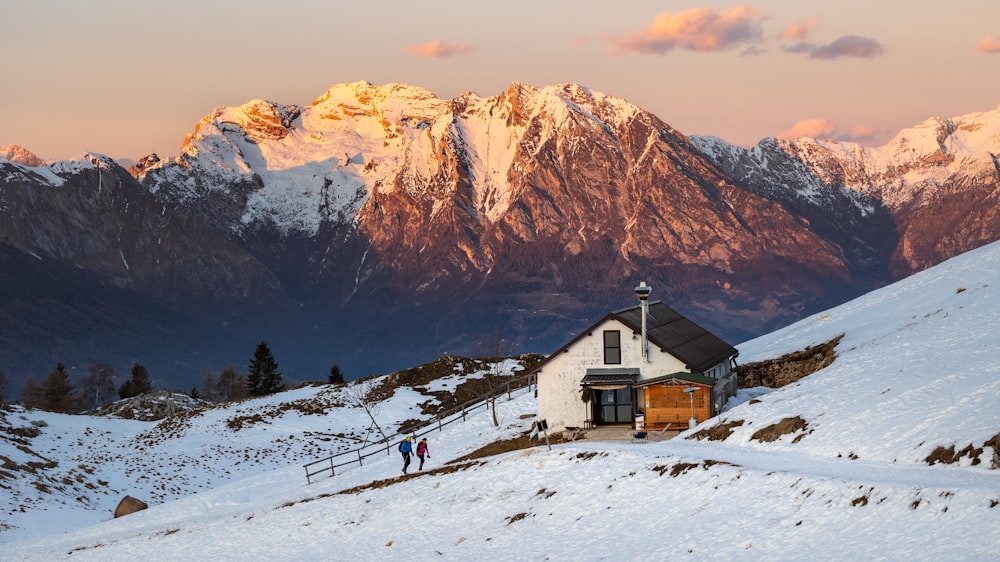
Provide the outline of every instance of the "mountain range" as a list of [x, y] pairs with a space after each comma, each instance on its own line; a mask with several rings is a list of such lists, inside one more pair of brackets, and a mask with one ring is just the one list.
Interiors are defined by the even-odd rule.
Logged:
[[[631, 442], [629, 430], [566, 433], [529, 441], [539, 407], [532, 387], [502, 393], [495, 402], [495, 418], [488, 407], [451, 410], [463, 391], [492, 374], [524, 373], [525, 362], [509, 358], [498, 364], [451, 356], [421, 367], [340, 385], [318, 384], [242, 401], [211, 405], [147, 395], [140, 401], [123, 400], [99, 415], [66, 415], [13, 405], [0, 408], [0, 551], [5, 562], [47, 560], [368, 560], [672, 560], [692, 558], [718, 560], [992, 560], [1000, 547], [1000, 355], [992, 329], [1000, 319], [1000, 243], [993, 243], [739, 346], [747, 365], [773, 362], [802, 365], [801, 352], [829, 346], [832, 356], [812, 373], [777, 388], [745, 384], [719, 415], [669, 438]], [[395, 444], [411, 433], [430, 444], [426, 466], [404, 475]], [[148, 503], [148, 509], [114, 519], [113, 514], [127, 496]], [[174, 404], [173, 416], [139, 419], [158, 402]], [[318, 461], [311, 470], [337, 466], [307, 479], [303, 465]], [[381, 430], [390, 446], [379, 443]]]
[[633, 304], [632, 288], [646, 280], [655, 296], [731, 342], [744, 341], [1000, 238], [997, 198], [1000, 185], [1000, 110], [921, 122], [879, 148], [807, 138], [786, 141], [768, 138], [748, 149], [711, 137], [687, 137], [656, 116], [619, 98], [570, 83], [542, 88], [516, 83], [492, 98], [469, 93], [447, 100], [412, 85], [336, 84], [306, 107], [261, 100], [215, 109], [197, 124], [174, 159], [149, 155], [127, 168], [98, 153], [47, 164], [20, 147], [0, 147], [0, 366], [15, 378], [43, 373], [59, 360], [79, 371], [95, 360], [110, 361], [122, 374], [131, 361], [142, 362], [161, 386], [188, 389], [206, 369], [245, 365], [257, 341], [267, 340], [289, 379], [322, 379], [332, 363], [352, 378], [409, 366], [449, 352], [484, 356], [528, 351], [547, 353], [608, 311]]

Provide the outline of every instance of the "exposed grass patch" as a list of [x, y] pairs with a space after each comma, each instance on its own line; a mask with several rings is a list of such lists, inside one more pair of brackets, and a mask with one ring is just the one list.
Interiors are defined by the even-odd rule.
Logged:
[[762, 386], [773, 388], [779, 388], [797, 381], [832, 364], [837, 357], [836, 348], [845, 334], [841, 334], [826, 342], [784, 355], [778, 358], [745, 364], [737, 368], [739, 387], [744, 388]]
[[[488, 444], [469, 454], [450, 461], [451, 463], [455, 463], [497, 455], [507, 452], [531, 448], [544, 444], [540, 441], [533, 441], [529, 439], [528, 432], [521, 436]], [[549, 442], [554, 444], [559, 443], [568, 442], [561, 434], [550, 436]]]
[[445, 355], [429, 363], [395, 372], [381, 378], [379, 384], [373, 386], [366, 399], [370, 401], [380, 402], [391, 398], [400, 387], [410, 387], [437, 400], [437, 405], [432, 401], [421, 403], [422, 414], [431, 415], [476, 398], [489, 391], [491, 385], [496, 388], [504, 385], [509, 381], [534, 368], [544, 357], [537, 354], [524, 354], [512, 357], [520, 362], [524, 369], [511, 375], [494, 375], [489, 382], [483, 378], [475, 378], [464, 381], [457, 385], [454, 392], [446, 391], [429, 391], [424, 388], [435, 380], [455, 375], [464, 376], [483, 371], [488, 371], [493, 363], [502, 361], [506, 358], [471, 358], [452, 355]]
[[526, 518], [530, 516], [530, 513], [522, 512], [506, 518], [508, 526], [515, 522], [519, 521]]
[[979, 465], [982, 461], [981, 457], [986, 447], [990, 447], [993, 451], [990, 468], [995, 469], [1000, 469], [1000, 432], [984, 442], [982, 446], [976, 446], [970, 443], [958, 451], [954, 445], [936, 447], [924, 460], [927, 464], [932, 465], [937, 463], [948, 464], [955, 464], [959, 462], [964, 458], [970, 459], [970, 465]]
[[[458, 464], [451, 464], [427, 471], [408, 474], [395, 478], [376, 480], [370, 483], [354, 487], [337, 492], [337, 494], [356, 494], [363, 491], [384, 488], [413, 478], [456, 473], [485, 463], [479, 462], [466, 462]], [[300, 503], [304, 500], [300, 501], [295, 503]]]
[[699, 430], [687, 438], [690, 439], [705, 440], [714, 441], [723, 441], [731, 436], [734, 428], [744, 425], [744, 420], [735, 420]]
[[784, 435], [806, 430], [808, 426], [805, 420], [797, 416], [790, 418], [786, 418], [776, 423], [763, 428], [754, 433], [751, 437], [752, 440], [757, 440], [763, 442], [771, 442], [775, 441]]
[[694, 468], [696, 468], [700, 465], [697, 463], [678, 463], [672, 466], [670, 470], [670, 477], [676, 477]]

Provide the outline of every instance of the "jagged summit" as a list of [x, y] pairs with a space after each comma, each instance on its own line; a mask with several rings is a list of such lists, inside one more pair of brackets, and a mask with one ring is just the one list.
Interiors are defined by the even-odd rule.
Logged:
[[[219, 296], [227, 305], [204, 309], [206, 332], [243, 325], [249, 332], [268, 329], [246, 317], [285, 318], [279, 335], [313, 365], [348, 353], [357, 375], [381, 369], [391, 353], [397, 366], [446, 352], [474, 352], [486, 326], [504, 329], [515, 350], [542, 352], [596, 316], [618, 308], [639, 280], [648, 279], [665, 288], [670, 304], [735, 343], [997, 239], [1000, 228], [996, 152], [999, 110], [924, 122], [879, 148], [814, 139], [765, 140], [746, 149], [710, 137], [687, 137], [656, 116], [623, 99], [571, 83], [540, 87], [516, 82], [489, 98], [469, 91], [449, 100], [412, 85], [357, 83], [333, 85], [305, 107], [260, 99], [214, 110], [197, 123], [176, 159], [149, 155], [127, 171], [96, 155], [35, 168], [0, 160], [3, 203], [0, 226], [18, 263], [30, 264], [49, 280], [73, 279], [53, 267], [95, 275], [94, 283], [138, 291], [137, 309], [151, 296], [171, 304]], [[33, 186], [64, 184], [71, 188], [39, 197]], [[398, 341], [391, 352], [371, 342]]]
[[45, 162], [27, 149], [18, 145], [0, 145], [0, 161], [7, 161], [22, 164], [28, 166], [36, 167], [43, 166]]

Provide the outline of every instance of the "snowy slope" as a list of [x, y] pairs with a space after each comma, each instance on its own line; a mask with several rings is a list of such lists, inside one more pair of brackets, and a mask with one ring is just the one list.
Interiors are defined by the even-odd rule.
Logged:
[[[257, 469], [218, 487], [153, 505], [150, 509], [110, 522], [107, 512], [83, 522], [67, 520], [50, 511], [46, 527], [2, 533], [0, 552], [5, 560], [247, 559], [523, 560], [674, 559], [692, 555], [700, 559], [790, 560], [825, 559], [993, 560], [1000, 545], [1000, 470], [991, 469], [994, 442], [1000, 438], [1000, 353], [994, 344], [1000, 309], [1000, 242], [958, 257], [898, 283], [740, 346], [742, 363], [777, 356], [844, 335], [831, 366], [785, 388], [743, 390], [734, 408], [674, 440], [641, 444], [624, 441], [579, 441], [482, 458], [453, 472], [426, 475], [343, 494], [337, 492], [398, 475], [400, 462], [395, 454], [307, 486], [300, 465], [273, 455], [273, 470]], [[511, 436], [528, 425], [521, 415], [535, 411], [531, 393], [500, 401], [501, 429], [494, 429], [485, 412], [431, 435], [432, 469], [491, 440]], [[190, 481], [206, 478], [236, 457], [209, 453], [212, 446], [255, 447], [253, 442], [222, 444], [211, 428], [238, 413], [222, 409], [213, 422], [191, 417], [192, 433], [205, 435], [206, 463], [177, 463], [170, 468]], [[299, 441], [307, 430], [318, 433], [319, 421], [288, 411], [255, 435], [258, 449], [273, 447], [273, 434]], [[768, 443], [751, 437], [756, 431], [790, 417], [801, 417], [807, 426]], [[402, 392], [380, 413], [387, 420], [412, 418], [415, 395]], [[950, 464], [925, 462], [937, 446], [979, 449]], [[194, 441], [164, 440], [156, 447], [159, 463], [174, 455], [191, 455]], [[723, 441], [692, 439], [693, 432], [728, 423], [733, 433]], [[365, 420], [330, 410], [328, 427], [363, 428]], [[105, 431], [126, 436], [138, 433], [135, 424], [106, 420]], [[22, 415], [56, 422], [52, 415], [29, 412]], [[83, 439], [65, 427], [62, 439]], [[301, 397], [326, 391], [302, 388]]]

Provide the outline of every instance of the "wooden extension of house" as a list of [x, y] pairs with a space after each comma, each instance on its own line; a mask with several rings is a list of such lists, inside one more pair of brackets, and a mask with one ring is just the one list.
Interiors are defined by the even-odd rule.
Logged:
[[584, 429], [600, 426], [631, 426], [641, 430], [685, 429], [718, 414], [729, 398], [735, 395], [737, 388], [734, 361], [738, 353], [735, 348], [696, 324], [662, 302], [646, 303], [650, 288], [643, 283], [636, 290], [641, 305], [610, 313], [553, 353], [535, 368], [538, 378], [538, 415], [554, 431], [562, 429]]

